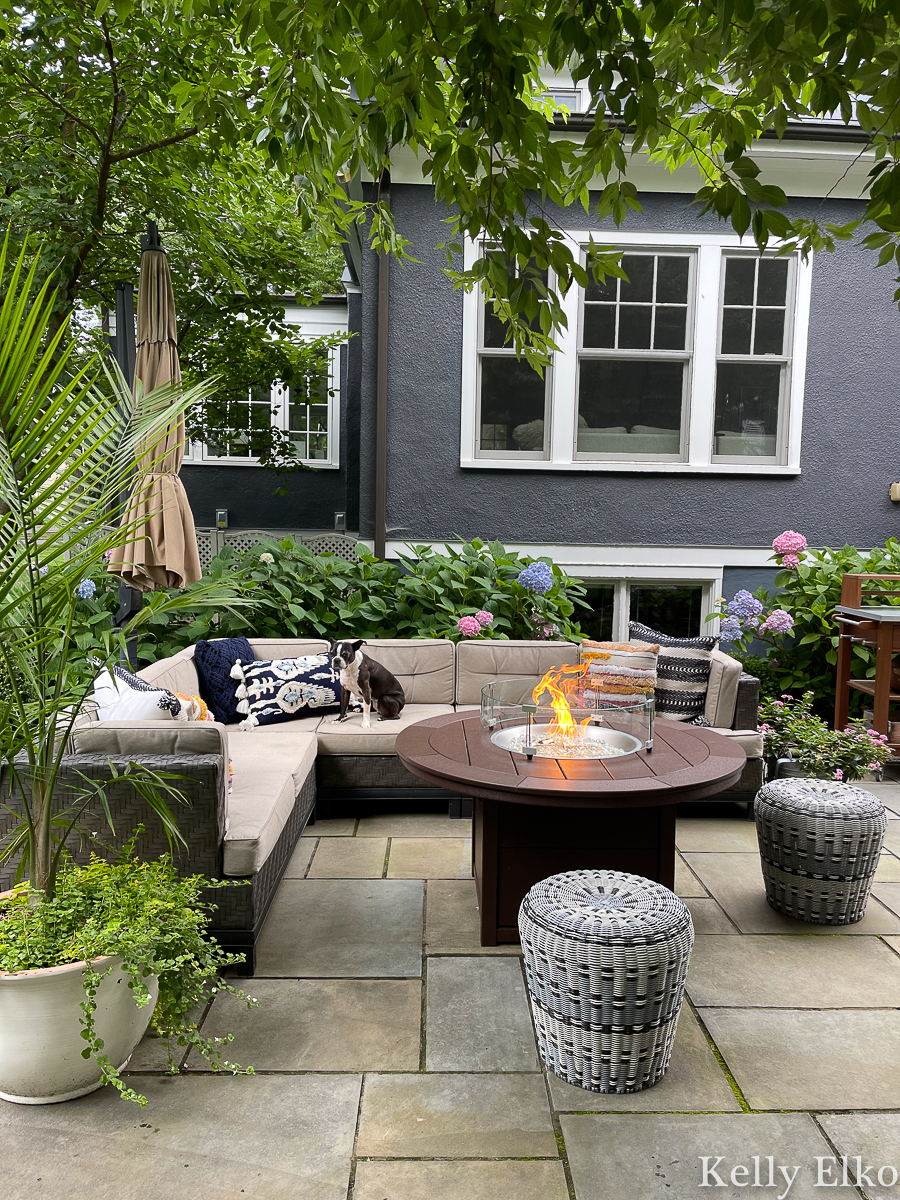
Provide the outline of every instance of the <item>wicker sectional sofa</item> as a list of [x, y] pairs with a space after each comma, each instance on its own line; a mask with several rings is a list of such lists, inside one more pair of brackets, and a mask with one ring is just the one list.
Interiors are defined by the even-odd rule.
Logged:
[[[181, 776], [190, 807], [176, 814], [188, 846], [178, 857], [182, 869], [216, 878], [245, 881], [246, 886], [213, 888], [209, 897], [217, 906], [212, 929], [221, 942], [246, 956], [248, 972], [254, 969], [255, 945], [270, 904], [305, 825], [337, 803], [360, 812], [386, 801], [459, 799], [426, 786], [404, 768], [394, 752], [397, 734], [412, 723], [479, 704], [482, 685], [494, 679], [522, 678], [524, 694], [551, 666], [578, 661], [579, 646], [568, 642], [467, 641], [391, 639], [367, 642], [367, 652], [394, 673], [403, 685], [408, 702], [399, 720], [361, 728], [361, 715], [336, 725], [332, 715], [308, 717], [246, 731], [212, 722], [98, 722], [85, 714], [63, 765], [63, 784], [77, 785], [78, 775], [111, 778], [109, 762], [120, 768], [132, 760]], [[716, 651], [707, 697], [706, 716], [716, 729], [739, 740], [749, 757], [745, 774], [734, 790], [740, 799], [754, 794], [762, 782], [762, 738], [756, 731], [757, 680], [742, 674], [740, 664]], [[145, 826], [138, 852], [149, 857], [166, 851], [162, 825], [124, 782], [110, 784], [117, 835], [110, 837], [98, 804], [85, 815], [108, 845], [120, 844], [140, 820]], [[175, 691], [198, 693], [199, 684], [191, 647], [138, 672], [146, 681]], [[249, 639], [258, 660], [324, 652], [323, 639]], [[228, 759], [233, 767], [232, 785], [228, 786]]]

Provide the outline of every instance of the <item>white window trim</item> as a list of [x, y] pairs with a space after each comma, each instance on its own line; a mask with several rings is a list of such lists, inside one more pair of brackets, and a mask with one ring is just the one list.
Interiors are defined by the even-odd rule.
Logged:
[[[477, 288], [463, 296], [461, 425], [460, 464], [462, 468], [577, 472], [788, 476], [801, 474], [800, 458], [813, 260], [796, 259], [794, 266], [794, 311], [791, 341], [792, 362], [786, 387], [787, 418], [781, 432], [785, 442], [782, 462], [713, 460], [715, 384], [718, 344], [720, 278], [723, 274], [723, 251], [753, 248], [735, 234], [700, 234], [567, 230], [568, 239], [584, 245], [593, 237], [595, 242], [629, 248], [692, 250], [695, 254], [694, 317], [687, 438], [682, 461], [637, 459], [623, 460], [576, 458], [578, 339], [581, 288], [574, 287], [560, 300], [569, 324], [556, 335], [558, 349], [548, 370], [550, 376], [549, 429], [549, 458], [521, 457], [510, 451], [496, 457], [478, 447], [479, 330], [483, 296]], [[464, 249], [465, 268], [472, 268], [481, 252], [481, 244], [467, 238]], [[697, 312], [715, 304], [716, 321], [697, 320]], [[773, 240], [769, 249], [776, 249], [779, 243]]]
[[630, 614], [630, 586], [654, 585], [697, 586], [702, 587], [699, 636], [712, 636], [718, 633], [719, 623], [718, 619], [706, 620], [716, 613], [716, 600], [723, 592], [723, 568], [708, 569], [667, 567], [599, 568], [595, 565], [586, 564], [580, 568], [574, 564], [566, 564], [567, 574], [576, 576], [588, 585], [612, 584], [615, 589], [613, 612], [612, 641], [628, 642]]
[[[297, 460], [303, 464], [316, 469], [335, 470], [340, 469], [341, 359], [341, 345], [329, 349], [330, 394], [327, 399], [328, 407], [328, 455], [325, 459], [307, 458]], [[259, 459], [254, 457], [216, 456], [209, 454], [204, 443], [194, 442], [186, 449], [184, 461], [189, 465], [216, 466], [259, 466]], [[286, 429], [289, 409], [285, 398], [281, 394], [281, 385], [276, 382], [271, 389], [272, 416], [278, 428]], [[337, 326], [332, 329], [324, 330], [303, 339], [311, 341], [325, 333], [341, 333], [346, 331]]]

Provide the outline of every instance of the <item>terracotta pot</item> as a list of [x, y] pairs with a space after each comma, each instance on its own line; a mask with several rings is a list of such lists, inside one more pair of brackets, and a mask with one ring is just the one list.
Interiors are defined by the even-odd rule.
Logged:
[[[0, 1099], [25, 1104], [49, 1104], [77, 1098], [101, 1087], [100, 1069], [92, 1058], [81, 1057], [86, 1044], [81, 1035], [84, 962], [12, 973], [0, 972]], [[124, 1068], [148, 1026], [158, 995], [158, 980], [152, 976], [145, 981], [152, 1000], [144, 1008], [138, 1008], [119, 956], [104, 956], [91, 961], [91, 967], [100, 972], [113, 967], [98, 988], [96, 998], [95, 1029], [112, 1063]]]

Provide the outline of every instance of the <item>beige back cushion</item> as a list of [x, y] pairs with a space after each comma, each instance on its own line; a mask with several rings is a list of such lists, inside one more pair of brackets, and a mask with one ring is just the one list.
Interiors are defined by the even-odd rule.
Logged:
[[89, 728], [83, 728], [73, 732], [72, 743], [74, 752], [84, 754], [139, 755], [217, 754], [228, 759], [228, 742], [225, 727], [217, 722], [185, 722], [169, 720], [165, 721], [111, 721], [95, 723]]
[[326, 639], [298, 638], [293, 639], [285, 638], [258, 638], [252, 637], [248, 639], [253, 649], [257, 661], [269, 661], [274, 659], [293, 658], [323, 653], [327, 650], [329, 644]]
[[704, 714], [714, 728], [731, 728], [734, 718], [739, 680], [743, 669], [741, 663], [716, 648], [712, 652], [711, 665]]
[[193, 659], [194, 647], [190, 646], [173, 656], [162, 659], [143, 668], [135, 673], [141, 678], [157, 687], [173, 691], [199, 695], [199, 681]]
[[391, 672], [403, 686], [407, 704], [451, 704], [453, 700], [454, 676], [454, 646], [451, 641], [442, 639], [374, 639], [365, 641], [363, 652]]
[[551, 667], [579, 663], [580, 646], [570, 642], [481, 640], [474, 639], [460, 642], [456, 649], [457, 669], [455, 701], [459, 704], [480, 704], [482, 687], [493, 680], [522, 679], [521, 703], [529, 699], [534, 686]]

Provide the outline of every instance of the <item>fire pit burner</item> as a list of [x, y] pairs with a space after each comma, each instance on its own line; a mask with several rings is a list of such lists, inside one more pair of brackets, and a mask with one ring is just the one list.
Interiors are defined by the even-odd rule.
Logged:
[[617, 757], [643, 749], [644, 742], [630, 734], [609, 728], [593, 726], [579, 727], [577, 735], [571, 736], [548, 733], [550, 725], [523, 726], [508, 726], [491, 734], [491, 741], [502, 748], [531, 757], [563, 759], [595, 759]]
[[652, 749], [653, 696], [625, 694], [620, 697], [601, 696], [592, 688], [588, 665], [566, 665], [551, 668], [533, 689], [522, 679], [501, 680], [490, 683], [482, 689], [481, 733], [484, 740], [509, 752], [535, 758], [598, 760], [612, 758]]

